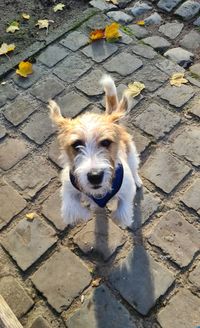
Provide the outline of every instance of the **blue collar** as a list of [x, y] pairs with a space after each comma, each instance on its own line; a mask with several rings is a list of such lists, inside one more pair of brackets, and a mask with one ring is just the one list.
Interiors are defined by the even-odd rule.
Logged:
[[[118, 164], [118, 165], [115, 171], [115, 175], [112, 182], [112, 187], [110, 191], [106, 193], [103, 197], [99, 198], [93, 197], [95, 196], [89, 195], [87, 193], [87, 196], [91, 198], [98, 206], [102, 208], [105, 207], [108, 202], [111, 198], [115, 196], [115, 195], [119, 190], [122, 184], [123, 179], [124, 171], [122, 164]], [[73, 186], [80, 191], [81, 191], [78, 187], [75, 176], [70, 172], [70, 180]]]

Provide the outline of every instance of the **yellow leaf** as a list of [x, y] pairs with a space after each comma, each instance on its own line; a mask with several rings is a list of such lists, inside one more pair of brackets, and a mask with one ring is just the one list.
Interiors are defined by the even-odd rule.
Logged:
[[105, 31], [105, 36], [106, 40], [115, 40], [121, 37], [119, 31], [120, 24], [119, 24], [115, 22], [111, 24], [106, 26]]
[[188, 80], [184, 78], [184, 73], [174, 73], [170, 79], [170, 83], [171, 85], [178, 86], [178, 87], [188, 82]]
[[98, 287], [99, 286], [102, 279], [101, 278], [97, 278], [93, 280], [91, 284], [92, 287]]
[[16, 73], [22, 77], [27, 77], [27, 75], [29, 75], [33, 73], [32, 68], [32, 63], [31, 63], [27, 61], [25, 62], [23, 61], [19, 63], [18, 68], [16, 71]]
[[130, 96], [134, 97], [138, 96], [145, 87], [146, 86], [142, 83], [138, 82], [134, 82], [134, 83], [129, 84], [127, 90], [125, 91], [128, 96]]
[[16, 44], [9, 44], [3, 43], [0, 48], [0, 55], [3, 55], [8, 53], [9, 52], [14, 50], [16, 46], [14, 45]]
[[115, 5], [118, 5], [118, 0], [106, 0], [106, 2], [110, 2]]
[[42, 20], [38, 20], [36, 24], [37, 27], [38, 25], [39, 29], [48, 28], [49, 24], [50, 23], [54, 23], [54, 21], [52, 20], [44, 19]]
[[59, 3], [53, 7], [53, 11], [55, 12], [60, 11], [62, 11], [65, 6], [65, 4], [61, 3]]
[[36, 213], [34, 212], [30, 213], [27, 213], [26, 216], [27, 219], [32, 220], [36, 217]]
[[145, 21], [143, 20], [139, 20], [141, 21], [137, 21], [136, 24], [140, 26], [144, 26], [145, 25]]
[[15, 21], [13, 22], [12, 22], [6, 30], [7, 33], [13, 33], [17, 30], [19, 30], [19, 23]]
[[90, 39], [91, 41], [95, 41], [101, 39], [103, 39], [105, 35], [104, 32], [105, 34], [105, 30], [103, 29], [99, 29], [92, 31], [90, 34]]
[[21, 13], [23, 14], [21, 15], [23, 19], [24, 18], [25, 20], [29, 20], [30, 19], [30, 15], [25, 13]]

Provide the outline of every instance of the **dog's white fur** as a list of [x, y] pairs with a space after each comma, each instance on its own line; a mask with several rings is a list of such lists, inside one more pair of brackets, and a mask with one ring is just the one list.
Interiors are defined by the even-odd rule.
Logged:
[[[107, 75], [102, 78], [101, 83], [104, 88], [106, 97], [106, 110], [105, 114], [93, 114], [88, 112], [73, 120], [63, 118], [57, 104], [52, 99], [49, 103], [49, 107], [51, 111], [51, 117], [53, 121], [58, 127], [59, 139], [64, 157], [64, 166], [61, 177], [62, 183], [61, 196], [62, 194], [62, 217], [67, 224], [74, 224], [82, 220], [86, 221], [91, 218], [91, 210], [93, 211], [97, 205], [87, 194], [95, 196], [103, 195], [111, 189], [113, 174], [118, 163], [122, 163], [124, 170], [124, 178], [120, 189], [114, 197], [117, 198], [118, 204], [116, 211], [112, 215], [114, 220], [118, 222], [121, 226], [129, 226], [132, 224], [133, 212], [133, 202], [136, 191], [136, 186], [140, 187], [142, 182], [138, 174], [139, 157], [131, 137], [122, 127], [120, 130], [125, 141], [120, 140], [120, 134], [118, 136], [119, 140], [112, 140], [115, 146], [111, 146], [112, 150], [101, 147], [98, 140], [102, 138], [101, 134], [105, 134], [104, 139], [108, 136], [108, 138], [115, 136], [116, 139], [116, 133], [115, 129], [120, 129], [118, 122], [128, 108], [128, 100], [125, 94], [120, 102], [118, 101], [116, 88], [113, 79]], [[104, 172], [103, 179], [101, 185], [97, 190], [88, 180], [87, 175], [93, 169]], [[81, 191], [77, 190], [72, 184], [69, 177], [70, 170], [72, 170]], [[75, 148], [77, 153], [71, 148], [73, 143], [78, 139], [84, 138], [84, 144]], [[83, 205], [83, 200], [90, 204], [90, 208]], [[105, 116], [105, 125], [103, 120]]]

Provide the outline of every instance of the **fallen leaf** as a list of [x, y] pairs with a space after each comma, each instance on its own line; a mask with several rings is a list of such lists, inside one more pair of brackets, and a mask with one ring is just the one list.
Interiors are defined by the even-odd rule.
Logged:
[[178, 87], [188, 82], [188, 80], [184, 78], [184, 73], [174, 73], [170, 79], [170, 84]]
[[38, 20], [36, 24], [37, 27], [38, 25], [39, 29], [43, 29], [44, 28], [48, 29], [49, 25], [49, 23], [54, 23], [54, 21], [52, 20], [45, 19], [41, 20]]
[[101, 39], [103, 39], [105, 36], [105, 30], [103, 29], [99, 29], [92, 31], [90, 34], [90, 39], [91, 41], [95, 41]]
[[65, 4], [61, 3], [59, 3], [53, 7], [53, 11], [55, 12], [60, 11], [62, 11], [65, 6]]
[[30, 213], [28, 213], [27, 212], [26, 217], [28, 220], [32, 220], [36, 217], [36, 213], [34, 212]]
[[22, 77], [27, 77], [27, 75], [29, 75], [33, 73], [32, 68], [32, 63], [31, 63], [27, 61], [25, 61], [27, 62], [23, 61], [19, 63], [18, 68], [16, 71], [16, 73]]
[[9, 44], [3, 43], [0, 48], [0, 55], [3, 55], [8, 53], [9, 52], [13, 51], [15, 48], [16, 47], [15, 44]]
[[118, 0], [106, 0], [106, 2], [110, 2], [115, 5], [118, 5]]
[[145, 21], [143, 20], [139, 20], [141, 21], [137, 21], [136, 24], [140, 26], [144, 26], [145, 25]]
[[30, 15], [25, 13], [21, 13], [23, 14], [21, 15], [23, 19], [24, 18], [25, 20], [29, 20], [30, 19]]
[[114, 22], [111, 24], [106, 26], [105, 31], [105, 37], [107, 41], [114, 40], [116, 40], [120, 38], [121, 36], [119, 32], [119, 30], [120, 24], [119, 24], [115, 22]]
[[7, 33], [13, 33], [18, 30], [19, 30], [19, 23], [17, 21], [13, 21], [15, 22], [12, 22], [6, 30]]
[[84, 303], [85, 296], [83, 295], [81, 295], [81, 303]]
[[129, 84], [127, 90], [124, 92], [128, 95], [134, 97], [138, 96], [145, 87], [146, 86], [142, 83], [138, 82], [134, 82], [134, 83]]
[[99, 286], [102, 279], [101, 278], [97, 278], [93, 280], [91, 284], [92, 287], [98, 287]]

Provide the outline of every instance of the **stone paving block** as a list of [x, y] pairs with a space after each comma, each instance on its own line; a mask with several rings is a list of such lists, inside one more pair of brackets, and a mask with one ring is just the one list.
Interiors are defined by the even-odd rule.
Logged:
[[60, 162], [62, 162], [60, 158], [61, 153], [58, 141], [57, 140], [57, 139], [53, 141], [49, 147], [48, 155], [48, 159], [49, 157], [55, 164], [61, 168], [62, 167], [62, 163]]
[[194, 54], [193, 53], [186, 50], [180, 47], [178, 47], [170, 49], [164, 53], [164, 56], [176, 63], [185, 68], [188, 68], [191, 64], [192, 63], [194, 58]]
[[69, 34], [63, 39], [60, 42], [60, 44], [68, 48], [73, 51], [75, 51], [84, 46], [88, 44], [88, 36], [78, 31], [74, 31]]
[[133, 21], [133, 17], [121, 11], [109, 11], [107, 14], [108, 17], [114, 21], [119, 23], [121, 24], [125, 24], [129, 23]]
[[169, 12], [170, 12], [180, 3], [181, 3], [182, 0], [160, 0], [158, 3], [158, 7], [163, 10]]
[[184, 26], [184, 24], [182, 23], [180, 23], [176, 21], [174, 22], [163, 24], [164, 25], [160, 26], [159, 31], [160, 32], [169, 38], [173, 40], [174, 39], [180, 34]]
[[46, 201], [43, 203], [42, 210], [42, 214], [47, 218], [55, 225], [58, 230], [63, 230], [68, 226], [66, 225], [61, 217], [61, 202], [60, 189], [56, 190], [58, 191], [54, 191], [54, 193], [48, 197]]
[[133, 307], [141, 314], [146, 315], [149, 311], [155, 304], [159, 297], [164, 294], [174, 281], [173, 273], [166, 268], [162, 266], [151, 257], [147, 252], [141, 245], [136, 245], [133, 250], [131, 250], [124, 261], [115, 269], [110, 273], [109, 280], [113, 287], [118, 290], [122, 297]]
[[6, 277], [1, 277], [0, 282], [0, 293], [8, 304], [12, 311], [13, 311], [17, 318], [21, 318], [33, 305], [34, 303], [25, 290], [18, 282], [18, 281], [11, 276], [4, 276]]
[[175, 106], [175, 107], [179, 108], [183, 106], [193, 97], [195, 93], [193, 88], [189, 86], [185, 85], [181, 85], [181, 86], [177, 88], [178, 87], [167, 85], [169, 86], [167, 86], [158, 92], [159, 96], [163, 99], [167, 101], [171, 105]]
[[101, 285], [100, 287], [93, 289], [89, 297], [84, 302], [80, 309], [73, 314], [66, 320], [66, 324], [68, 328], [86, 328], [84, 327], [93, 328], [103, 327], [106, 328], [120, 328], [124, 327], [129, 328], [136, 328], [135, 324], [132, 321], [129, 313], [123, 305], [112, 295], [110, 291], [105, 285]]
[[188, 160], [192, 162], [192, 164], [196, 166], [200, 166], [200, 131], [199, 127], [191, 127], [182, 131], [174, 141], [173, 146], [172, 144], [174, 152], [177, 154], [184, 157]]
[[103, 11], [110, 10], [116, 8], [116, 6], [111, 3], [105, 1], [99, 0], [93, 0], [89, 2], [90, 5]]
[[151, 103], [140, 115], [138, 115], [134, 121], [134, 124], [141, 129], [147, 133], [157, 138], [163, 137], [166, 133], [170, 132], [172, 128], [176, 126], [180, 121], [180, 117], [178, 115], [174, 114], [160, 105], [159, 105], [155, 103]]
[[37, 82], [44, 74], [46, 72], [41, 67], [34, 65], [33, 66], [33, 70], [34, 74], [29, 75], [25, 78], [18, 76], [20, 75], [15, 74], [13, 77], [13, 79], [16, 85], [24, 89], [27, 89]]
[[4, 182], [0, 180], [0, 202], [1, 206], [0, 221], [0, 228], [9, 223], [13, 216], [17, 215], [20, 212], [26, 207], [26, 201], [10, 186]]
[[29, 162], [24, 164], [14, 172], [11, 172], [9, 179], [10, 180], [16, 184], [23, 192], [26, 198], [30, 198], [34, 196], [40, 190], [44, 187], [50, 182], [52, 178], [56, 177], [57, 175], [56, 171], [51, 168], [45, 161], [38, 156], [34, 156], [33, 160]]
[[88, 59], [84, 58], [78, 54], [71, 54], [64, 60], [54, 69], [53, 73], [57, 76], [62, 80], [66, 82], [71, 83], [75, 81], [90, 69], [92, 65], [91, 61]]
[[180, 213], [174, 210], [171, 210], [164, 215], [151, 233], [149, 237], [149, 242], [154, 245], [162, 249], [164, 253], [169, 254], [172, 261], [173, 261], [181, 267], [185, 267], [192, 261], [193, 257], [200, 247], [200, 232], [184, 219], [180, 214]]
[[150, 156], [143, 166], [141, 171], [145, 178], [149, 180], [166, 193], [170, 193], [181, 181], [190, 171], [190, 167], [186, 165], [174, 157], [167, 151], [162, 150], [158, 148], [155, 153]]
[[140, 44], [136, 44], [138, 45], [135, 45], [131, 48], [132, 52], [138, 55], [148, 59], [154, 59], [157, 54], [150, 46]]
[[82, 52], [88, 57], [92, 58], [95, 62], [99, 63], [103, 61], [109, 57], [118, 50], [118, 48], [115, 44], [106, 42], [105, 40], [100, 40], [97, 42], [92, 43], [83, 49]]
[[170, 60], [163, 58], [165, 59], [158, 59], [155, 64], [156, 67], [162, 71], [167, 74], [171, 77], [174, 73], [175, 72], [185, 72], [185, 69], [177, 64], [173, 62]]
[[189, 281], [194, 285], [200, 290], [200, 264], [199, 262], [192, 272], [190, 272], [189, 277]]
[[145, 88], [149, 91], [152, 92], [159, 88], [167, 79], [168, 81], [168, 75], [163, 72], [162, 72], [153, 65], [147, 64], [149, 65], [146, 65], [141, 69], [133, 74], [133, 78], [135, 81], [139, 81], [144, 83], [145, 84]]
[[181, 199], [184, 204], [190, 208], [194, 209], [200, 216], [200, 203], [199, 199], [200, 183], [200, 179], [196, 180], [195, 181], [186, 191]]
[[175, 327], [178, 328], [193, 328], [199, 326], [199, 317], [200, 299], [193, 294], [187, 289], [183, 289], [177, 293], [163, 309], [158, 313], [157, 317], [158, 321], [163, 328]]
[[64, 85], [52, 78], [50, 78], [38, 83], [36, 86], [31, 89], [30, 93], [38, 99], [46, 103], [51, 99], [52, 99], [59, 94], [65, 89]]
[[86, 27], [90, 29], [91, 30], [100, 29], [104, 29], [107, 24], [110, 24], [110, 20], [107, 16], [102, 13], [95, 15], [89, 19], [86, 23]]
[[189, 112], [200, 118], [200, 104], [197, 103], [193, 105], [189, 110]]
[[136, 2], [134, 6], [129, 8], [128, 9], [131, 14], [137, 17], [144, 14], [145, 13], [152, 9], [152, 6], [150, 6], [147, 4], [143, 2], [139, 3], [141, 2]]
[[164, 38], [159, 36], [152, 36], [142, 39], [143, 42], [148, 45], [155, 49], [157, 51], [161, 53], [163, 53], [170, 47], [170, 43]]
[[29, 327], [32, 328], [51, 328], [47, 321], [41, 316], [38, 316], [33, 322], [31, 326]]
[[125, 76], [129, 75], [138, 69], [143, 66], [143, 64], [141, 60], [139, 59], [134, 55], [130, 55], [129, 53], [124, 53], [124, 52], [117, 55], [103, 65], [105, 69], [109, 71], [110, 72], [115, 72], [123, 76]]
[[134, 215], [133, 224], [131, 228], [133, 230], [135, 230], [141, 227], [156, 211], [157, 210], [160, 203], [160, 200], [151, 193], [145, 188], [141, 189], [143, 190], [138, 190], [134, 201]]
[[144, 22], [146, 26], [149, 25], [160, 25], [163, 19], [162, 18], [157, 12], [154, 12], [154, 13], [144, 19]]
[[57, 100], [59, 105], [61, 108], [62, 115], [65, 117], [72, 117], [76, 116], [86, 108], [90, 103], [86, 98], [77, 93], [73, 91], [72, 91], [63, 96], [58, 98]]
[[198, 63], [197, 63], [191, 66], [190, 67], [189, 69], [191, 73], [195, 75], [199, 78], [200, 76], [200, 62]]
[[7, 132], [5, 127], [4, 126], [0, 124], [0, 139], [2, 139], [5, 135], [6, 137]]
[[200, 33], [194, 30], [188, 33], [180, 40], [179, 44], [184, 48], [188, 49], [189, 51], [198, 49], [199, 47], [200, 49]]
[[52, 123], [49, 117], [49, 114], [45, 112], [40, 112], [33, 115], [32, 116], [29, 122], [23, 127], [22, 132], [30, 139], [36, 143], [36, 144], [41, 145], [55, 132], [55, 128], [52, 125]]
[[46, 50], [45, 50], [39, 55], [38, 60], [46, 66], [51, 68], [52, 67], [54, 66], [63, 59], [69, 54], [69, 51], [66, 49], [57, 45], [51, 45], [49, 46], [48, 46]]
[[11, 100], [15, 99], [17, 95], [17, 91], [13, 88], [11, 84], [6, 83], [5, 85], [0, 84], [0, 107], [1, 107], [5, 104], [7, 100]]
[[94, 252], [99, 254], [104, 260], [108, 260], [111, 255], [115, 252], [117, 248], [125, 243], [126, 238], [122, 230], [115, 225], [111, 220], [106, 218], [105, 210], [99, 210], [97, 214], [96, 213], [96, 218], [89, 221], [85, 227], [79, 232], [74, 236], [74, 241], [85, 254], [88, 254]]
[[132, 1], [130, 0], [118, 0], [118, 7], [120, 8], [124, 8]]
[[24, 271], [28, 269], [32, 264], [40, 258], [42, 254], [48, 250], [56, 241], [55, 233], [54, 229], [49, 226], [43, 221], [38, 217], [37, 217], [31, 221], [27, 219], [23, 219], [11, 230], [7, 233], [3, 239], [2, 244], [9, 253], [17, 263], [20, 268]]
[[182, 19], [187, 21], [188, 20], [192, 19], [195, 15], [199, 13], [200, 9], [200, 5], [199, 1], [187, 0], [189, 1], [185, 1], [175, 12], [175, 14], [181, 17]]
[[120, 37], [120, 43], [128, 45], [132, 43], [133, 44], [135, 44], [139, 41], [132, 35], [130, 36], [120, 30], [121, 39]]
[[60, 313], [63, 309], [67, 309], [70, 305], [74, 298], [79, 296], [83, 289], [88, 286], [91, 280], [90, 274], [85, 266], [78, 257], [66, 248], [62, 248], [53, 254], [48, 261], [47, 261], [33, 274], [31, 279], [36, 287], [47, 299], [49, 303], [56, 311]]
[[144, 136], [139, 132], [135, 130], [133, 132], [129, 131], [129, 132], [133, 137], [134, 143], [135, 141], [136, 148], [139, 154], [143, 152], [149, 145], [151, 141], [151, 140]]
[[105, 72], [104, 72], [97, 69], [96, 70], [92, 70], [92, 72], [88, 74], [84, 77], [79, 80], [76, 84], [76, 87], [83, 92], [89, 96], [93, 96], [100, 95], [104, 93], [104, 91], [102, 87], [99, 82]]
[[7, 170], [11, 168], [15, 165], [22, 159], [30, 152], [30, 150], [27, 146], [23, 140], [11, 138], [6, 138], [0, 145], [0, 166], [3, 170]]
[[131, 30], [133, 34], [136, 38], [141, 39], [145, 38], [149, 35], [149, 31], [144, 27], [140, 26], [136, 24], [133, 24], [128, 26], [130, 30]]
[[38, 105], [31, 99], [29, 99], [26, 97], [19, 96], [14, 102], [8, 106], [6, 108], [3, 113], [7, 120], [13, 124], [15, 126], [19, 125], [21, 123], [29, 117], [38, 107]]
[[199, 28], [200, 24], [200, 17], [198, 17], [193, 23], [194, 26], [198, 26]]

